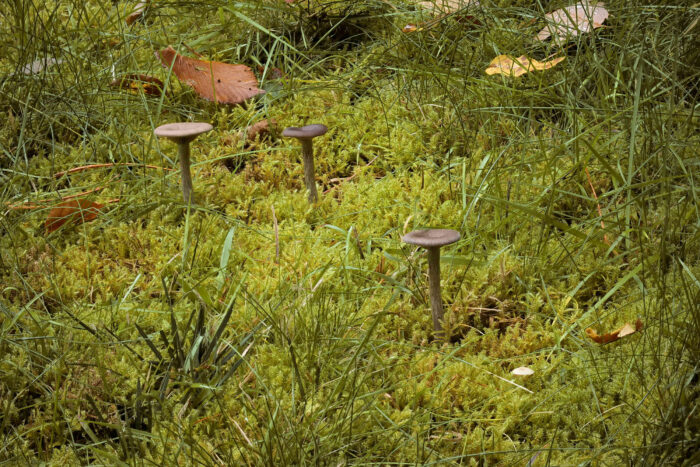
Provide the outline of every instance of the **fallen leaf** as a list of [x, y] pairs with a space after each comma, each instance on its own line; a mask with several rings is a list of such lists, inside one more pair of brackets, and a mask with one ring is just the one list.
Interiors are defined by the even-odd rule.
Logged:
[[534, 374], [534, 370], [533, 370], [528, 367], [518, 367], [511, 371], [512, 374], [520, 376], [528, 376]]
[[72, 199], [67, 201], [63, 201], [51, 210], [48, 215], [45, 224], [46, 232], [52, 232], [58, 229], [63, 225], [69, 222], [76, 224], [89, 221], [96, 219], [100, 211], [104, 206], [102, 204], [83, 199]]
[[240, 104], [250, 98], [265, 92], [257, 87], [258, 83], [254, 74], [250, 68], [244, 65], [236, 65], [213, 61], [199, 60], [179, 55], [171, 46], [155, 53], [166, 69], [171, 67], [178, 79], [194, 88], [199, 96], [208, 100], [228, 104]]
[[[276, 67], [271, 67], [267, 69], [267, 73], [266, 80], [272, 80], [281, 79], [285, 77], [284, 72], [280, 69]], [[264, 75], [266, 68], [262, 66], [258, 66], [257, 69], [259, 74]]]
[[55, 65], [63, 63], [63, 59], [58, 59], [51, 57], [44, 57], [46, 58], [36, 60], [25, 66], [21, 71], [26, 75], [37, 74]]
[[596, 331], [591, 328], [587, 328], [585, 331], [588, 336], [595, 342], [599, 344], [605, 344], [616, 341], [621, 338], [635, 333], [639, 331], [643, 328], [643, 323], [638, 318], [634, 326], [628, 323], [626, 323], [618, 329], [607, 334], [598, 335]]
[[515, 59], [507, 55], [499, 55], [493, 59], [485, 71], [488, 75], [500, 74], [507, 76], [518, 77], [535, 70], [539, 71], [548, 69], [553, 67], [565, 59], [565, 56], [557, 57], [545, 62], [541, 62], [523, 55]]
[[256, 136], [260, 135], [261, 137], [268, 134], [272, 126], [273, 129], [277, 124], [276, 119], [269, 119], [271, 120], [264, 119], [246, 128], [246, 133], [247, 141], [251, 141], [255, 139]]
[[478, 7], [479, 3], [478, 0], [436, 0], [432, 1], [428, 0], [426, 1], [417, 2], [419, 6], [427, 10], [430, 10], [436, 13], [452, 13], [465, 8]]
[[160, 79], [151, 76], [140, 74], [128, 74], [123, 77], [113, 80], [110, 84], [110, 86], [135, 92], [142, 91], [148, 95], [158, 96], [162, 95], [164, 84]]
[[[409, 24], [402, 28], [402, 32], [407, 33], [428, 29], [438, 24], [447, 17], [455, 13], [465, 9], [472, 9], [480, 6], [478, 0], [437, 0], [433, 1], [422, 1], [417, 3], [421, 8], [439, 16], [431, 21], [425, 22], [419, 25]], [[462, 21], [468, 21], [475, 26], [481, 24], [473, 15], [465, 15], [459, 14], [458, 19]]]
[[148, 1], [142, 1], [137, 4], [135, 10], [130, 14], [126, 17], [125, 21], [127, 25], [131, 25], [138, 20], [143, 16], [148, 5]]
[[548, 24], [537, 34], [536, 39], [543, 41], [551, 37], [554, 42], [562, 42], [581, 33], [587, 33], [594, 29], [602, 27], [603, 22], [608, 18], [609, 14], [603, 3], [590, 3], [583, 1], [574, 5], [546, 14], [545, 19]]

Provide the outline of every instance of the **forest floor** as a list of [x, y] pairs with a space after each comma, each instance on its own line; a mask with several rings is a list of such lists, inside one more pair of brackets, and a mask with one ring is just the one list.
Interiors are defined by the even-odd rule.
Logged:
[[[3, 50], [0, 63], [0, 463], [209, 465], [386, 464], [440, 463], [474, 465], [694, 465], [700, 463], [700, 262], [699, 159], [700, 9], [678, 2], [611, 1], [557, 39], [570, 14], [546, 15], [570, 4], [505, 1], [436, 5], [406, 1], [156, 1], [128, 20], [137, 3], [124, 1], [23, 1], [0, 5]], [[262, 92], [237, 106], [204, 98], [156, 54], [170, 46], [202, 73], [208, 60], [249, 66]], [[401, 241], [406, 232], [429, 228], [455, 229], [461, 239], [440, 249], [444, 338], [432, 329], [426, 250]], [[184, 204], [176, 144], [153, 135], [158, 125], [184, 121], [209, 122], [214, 127], [190, 143], [194, 200]], [[319, 123], [329, 130], [313, 140], [318, 202], [308, 203], [299, 141], [281, 136], [284, 128]], [[269, 127], [248, 139], [246, 129], [265, 119]], [[550, 38], [537, 34], [554, 21]]]

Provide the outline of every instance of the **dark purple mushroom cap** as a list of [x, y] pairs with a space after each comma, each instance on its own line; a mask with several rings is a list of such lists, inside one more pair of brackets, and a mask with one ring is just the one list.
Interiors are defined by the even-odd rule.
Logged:
[[416, 230], [408, 233], [402, 237], [403, 242], [410, 244], [417, 245], [426, 248], [430, 248], [439, 247], [453, 243], [459, 240], [461, 236], [459, 232], [451, 229], [423, 229], [421, 230]]
[[161, 125], [153, 131], [156, 136], [168, 138], [177, 143], [184, 143], [192, 141], [199, 135], [212, 130], [213, 126], [211, 124], [203, 122], [180, 122]]
[[291, 137], [299, 139], [311, 139], [318, 136], [322, 135], [326, 133], [328, 129], [325, 125], [321, 124], [311, 124], [300, 128], [296, 127], [288, 127], [284, 129], [282, 135], [285, 137]]

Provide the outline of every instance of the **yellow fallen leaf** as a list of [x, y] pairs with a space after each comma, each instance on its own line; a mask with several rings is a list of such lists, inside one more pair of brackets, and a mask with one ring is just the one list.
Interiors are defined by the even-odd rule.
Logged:
[[518, 77], [535, 70], [539, 71], [548, 69], [553, 67], [565, 59], [565, 56], [553, 58], [552, 60], [541, 62], [523, 55], [515, 59], [507, 55], [499, 55], [493, 59], [485, 71], [488, 75], [500, 74], [507, 76]]

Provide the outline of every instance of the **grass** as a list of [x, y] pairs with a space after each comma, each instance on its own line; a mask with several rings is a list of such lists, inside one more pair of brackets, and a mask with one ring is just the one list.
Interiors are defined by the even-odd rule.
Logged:
[[[700, 441], [697, 410], [700, 345], [700, 249], [698, 199], [698, 9], [680, 2], [609, 1], [607, 26], [570, 43], [564, 50], [532, 41], [544, 14], [566, 3], [486, 2], [473, 12], [474, 21], [459, 13], [439, 20], [408, 2], [158, 2], [132, 27], [124, 23], [133, 3], [13, 0], [0, 5], [3, 35], [0, 57], [0, 207], [0, 435], [0, 459], [10, 464], [317, 464], [614, 465], [697, 465]], [[158, 64], [153, 52], [170, 44], [184, 54], [252, 66], [268, 93], [247, 105], [232, 107], [205, 102]], [[400, 242], [403, 232], [431, 226], [458, 229], [463, 239], [442, 250], [442, 285], [448, 343], [433, 340], [424, 252]], [[275, 118], [281, 127], [324, 122], [331, 130], [315, 142], [319, 203], [307, 205], [298, 145], [278, 134], [243, 145], [237, 131], [263, 118]], [[210, 121], [216, 129], [192, 142], [195, 206], [182, 205], [173, 143], [154, 138], [155, 126], [181, 120]], [[91, 191], [86, 199], [110, 203], [96, 220], [45, 233], [45, 216], [65, 197]], [[541, 60], [555, 52], [568, 57], [553, 69], [517, 78], [488, 76], [483, 71], [496, 54], [528, 55]], [[129, 73], [151, 74], [165, 81], [167, 92], [158, 98], [109, 87], [111, 79]], [[611, 344], [597, 345], [586, 336], [586, 327], [605, 333], [640, 318], [645, 329]], [[34, 76], [21, 73], [26, 63], [51, 57], [62, 62]], [[56, 176], [70, 168], [99, 163], [116, 165]], [[520, 365], [532, 368], [535, 375], [520, 379], [509, 372]], [[412, 33], [400, 31], [408, 23], [424, 27]]]

